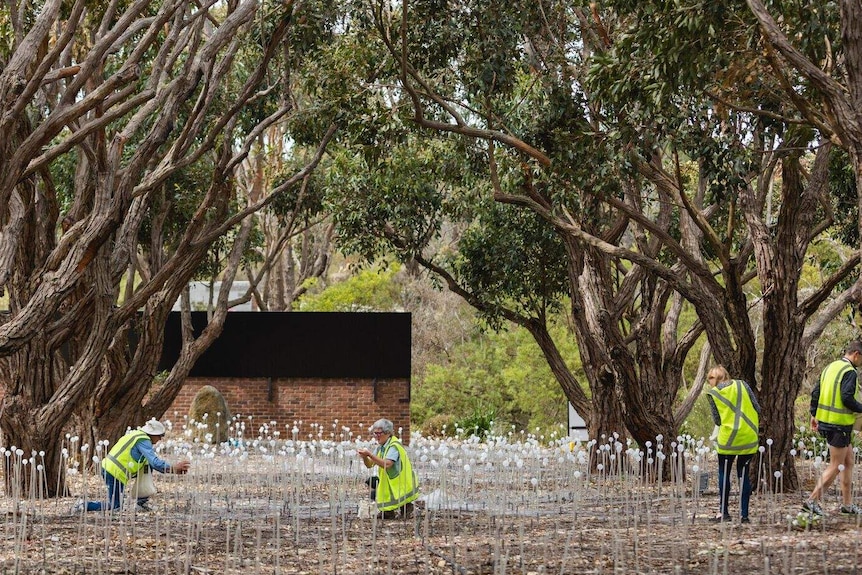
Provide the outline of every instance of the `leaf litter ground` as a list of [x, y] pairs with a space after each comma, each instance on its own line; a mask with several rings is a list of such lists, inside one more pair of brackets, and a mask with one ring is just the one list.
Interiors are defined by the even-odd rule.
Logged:
[[[189, 476], [157, 476], [159, 492], [152, 500], [153, 512], [137, 512], [132, 505], [114, 513], [69, 513], [76, 497], [42, 501], [5, 495], [0, 501], [4, 521], [0, 529], [0, 573], [91, 573], [402, 574], [681, 573], [856, 573], [862, 559], [859, 549], [862, 518], [838, 515], [838, 494], [832, 489], [825, 501], [827, 518], [807, 530], [793, 524], [804, 494], [812, 485], [818, 469], [809, 460], [798, 463], [804, 490], [794, 494], [757, 493], [752, 499], [750, 524], [709, 522], [718, 509], [714, 490], [692, 491], [696, 473], [661, 486], [630, 473], [603, 474], [580, 471], [576, 460], [537, 446], [509, 453], [508, 459], [481, 447], [414, 447], [423, 494], [413, 517], [402, 519], [359, 518], [358, 507], [368, 498], [367, 471], [352, 458], [353, 445], [323, 447], [300, 458], [298, 450], [277, 454], [214, 454], [198, 458]], [[103, 483], [93, 471], [70, 476], [70, 488], [93, 499], [102, 496]], [[709, 468], [705, 458], [697, 469]]]

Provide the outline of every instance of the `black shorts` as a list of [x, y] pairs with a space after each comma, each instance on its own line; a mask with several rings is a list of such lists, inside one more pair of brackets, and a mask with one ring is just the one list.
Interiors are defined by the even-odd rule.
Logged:
[[850, 446], [852, 430], [848, 430], [832, 428], [825, 430], [820, 430], [819, 432], [826, 440], [828, 445], [833, 447], [840, 448]]

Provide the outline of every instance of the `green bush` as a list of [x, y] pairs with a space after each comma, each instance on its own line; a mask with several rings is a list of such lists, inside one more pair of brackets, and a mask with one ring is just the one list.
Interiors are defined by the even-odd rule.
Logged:
[[481, 438], [485, 438], [491, 434], [495, 419], [496, 412], [493, 408], [481, 407], [476, 407], [472, 414], [460, 420], [456, 423], [456, 427], [459, 433], [466, 438], [474, 435]]
[[317, 279], [310, 280], [309, 291], [301, 298], [294, 303], [294, 308], [300, 311], [320, 311], [327, 312], [350, 311], [389, 311], [399, 306], [399, 285], [394, 279], [401, 266], [397, 263], [385, 268], [361, 269], [347, 279], [320, 290], [316, 285], [322, 282]]
[[455, 434], [456, 424], [453, 416], [446, 414], [439, 414], [431, 417], [426, 420], [421, 427], [422, 434], [427, 437], [453, 437]]
[[[494, 420], [498, 429], [507, 429], [512, 425], [516, 431], [525, 430], [550, 437], [551, 433], [559, 434], [567, 419], [567, 402], [560, 386], [554, 377], [541, 351], [529, 333], [523, 328], [512, 327], [499, 332], [476, 332], [470, 340], [452, 346], [438, 362], [430, 361], [422, 372], [416, 374], [411, 399], [411, 416], [418, 426], [424, 429], [424, 422], [439, 414], [451, 414], [463, 428], [485, 428], [484, 420]], [[563, 355], [570, 361], [570, 368], [577, 374], [582, 370], [573, 339], [564, 325], [554, 325], [552, 331]], [[483, 406], [477, 410], [477, 397]], [[487, 418], [488, 412], [493, 412], [493, 417]]]
[[[828, 450], [825, 438], [818, 433], [806, 425], [804, 426], [797, 426], [793, 439], [793, 447], [797, 452], [797, 457], [808, 458], [808, 452], [812, 452], [811, 458], [821, 455]], [[853, 434], [855, 443], [855, 434]]]

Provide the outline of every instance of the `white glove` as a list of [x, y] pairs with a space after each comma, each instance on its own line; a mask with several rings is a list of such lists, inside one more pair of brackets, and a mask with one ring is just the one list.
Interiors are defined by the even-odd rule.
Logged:
[[713, 429], [712, 433], [709, 438], [711, 441], [715, 441], [717, 438], [719, 434], [720, 426], [716, 425], [715, 425]]

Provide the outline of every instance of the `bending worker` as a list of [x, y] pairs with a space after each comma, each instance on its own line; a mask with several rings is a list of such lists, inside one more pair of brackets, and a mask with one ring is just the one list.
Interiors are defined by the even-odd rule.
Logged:
[[418, 498], [418, 481], [408, 456], [401, 442], [393, 435], [394, 431], [393, 423], [386, 419], [380, 419], [371, 427], [371, 431], [379, 445], [374, 452], [364, 448], [356, 450], [367, 468], [378, 467], [378, 483], [376, 489], [376, 503], [384, 518], [405, 517], [411, 516], [413, 511], [413, 501]]
[[[153, 447], [165, 434], [165, 425], [152, 418], [144, 426], [129, 432], [118, 440], [101, 462], [101, 472], [107, 487], [107, 501], [79, 501], [73, 508], [74, 513], [82, 511], [99, 511], [105, 509], [118, 509], [122, 503], [124, 489], [130, 479], [134, 478], [140, 472], [144, 472], [146, 467], [162, 473], [185, 474], [189, 468], [191, 462], [184, 460], [172, 465], [157, 456]], [[137, 510], [142, 511], [150, 511], [148, 504], [149, 497], [139, 497], [137, 501]]]

